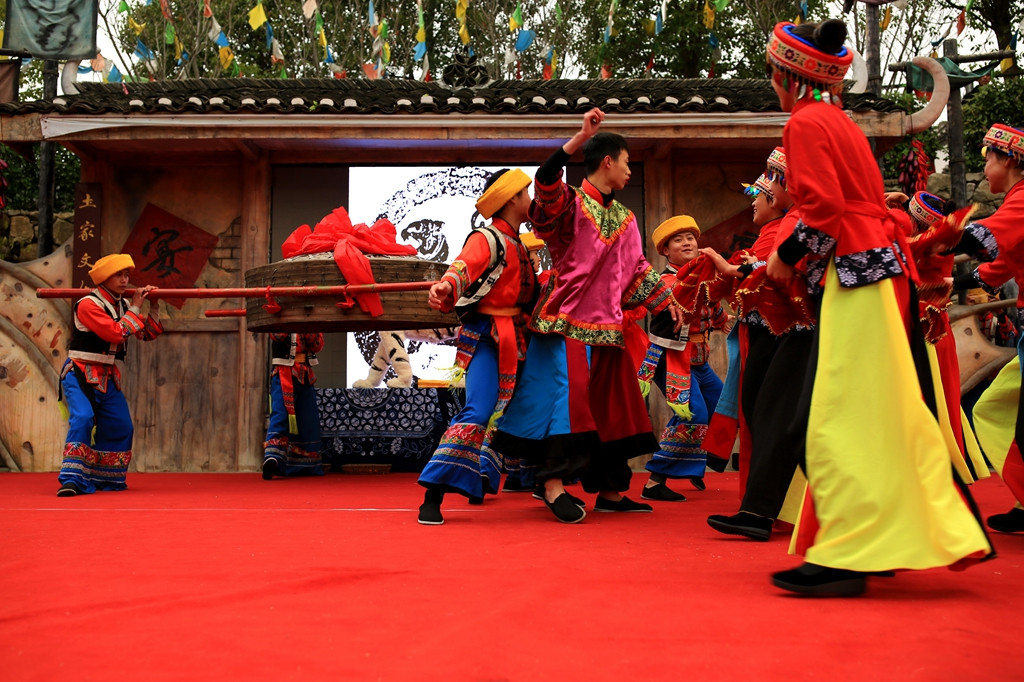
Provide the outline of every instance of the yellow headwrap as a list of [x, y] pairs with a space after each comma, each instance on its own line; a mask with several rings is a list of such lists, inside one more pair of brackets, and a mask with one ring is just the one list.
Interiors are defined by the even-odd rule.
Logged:
[[489, 219], [497, 212], [511, 199], [531, 183], [530, 177], [524, 172], [517, 168], [508, 171], [501, 175], [480, 197], [476, 203], [476, 207], [482, 218]]
[[99, 285], [115, 274], [125, 269], [133, 269], [135, 265], [131, 256], [127, 254], [110, 254], [97, 260], [89, 272], [90, 277], [95, 285]]
[[693, 232], [695, 237], [699, 237], [701, 232], [699, 227], [696, 222], [691, 216], [685, 215], [679, 215], [668, 219], [660, 224], [654, 231], [653, 238], [657, 252], [660, 253], [663, 246], [674, 235], [684, 231], [688, 231]]
[[545, 246], [545, 242], [541, 239], [532, 231], [520, 233], [519, 237], [522, 243], [527, 249], [529, 251], [535, 251], [539, 250]]

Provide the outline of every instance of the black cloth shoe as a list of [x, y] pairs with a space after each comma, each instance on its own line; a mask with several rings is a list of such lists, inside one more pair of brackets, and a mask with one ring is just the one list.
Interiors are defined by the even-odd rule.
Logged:
[[773, 520], [742, 511], [732, 516], [714, 515], [708, 517], [707, 522], [713, 529], [726, 534], [738, 535], [760, 541], [768, 541], [771, 536]]
[[82, 492], [73, 482], [67, 482], [60, 487], [56, 494], [59, 497], [70, 497], [82, 494]]
[[550, 502], [543, 498], [541, 498], [559, 521], [571, 524], [578, 523], [585, 518], [586, 513], [582, 506], [576, 504], [568, 493], [561, 493], [554, 501]]
[[668, 488], [665, 483], [658, 483], [652, 486], [643, 487], [641, 494], [642, 499], [661, 501], [686, 501], [685, 496]]
[[653, 507], [648, 504], [635, 502], [627, 497], [623, 496], [621, 500], [614, 501], [598, 496], [595, 502], [594, 511], [603, 512], [653, 512]]
[[[585, 501], [567, 492], [562, 493], [567, 495], [572, 502], [582, 509], [586, 507]], [[534, 489], [532, 496], [533, 498], [546, 502], [543, 492], [545, 490], [542, 487]]]
[[268, 457], [263, 461], [262, 468], [262, 478], [265, 480], [271, 480], [274, 476], [278, 474], [278, 465], [277, 460], [272, 457]]
[[726, 469], [729, 463], [729, 459], [725, 458], [721, 458], [714, 455], [708, 454], [706, 466], [717, 473], [723, 473]]
[[1024, 532], [1024, 509], [1015, 507], [1006, 513], [993, 515], [987, 518], [986, 522], [989, 528], [997, 532], [1008, 533]]
[[867, 588], [867, 579], [864, 573], [844, 569], [830, 568], [808, 563], [804, 564], [797, 568], [772, 574], [772, 583], [778, 587], [795, 593], [819, 596], [856, 596], [864, 593]]
[[418, 523], [425, 525], [442, 525], [444, 521], [439, 504], [425, 501], [419, 508], [418, 519]]
[[689, 479], [694, 488], [699, 491], [703, 491], [706, 490], [706, 485], [702, 476], [693, 476], [688, 478]]

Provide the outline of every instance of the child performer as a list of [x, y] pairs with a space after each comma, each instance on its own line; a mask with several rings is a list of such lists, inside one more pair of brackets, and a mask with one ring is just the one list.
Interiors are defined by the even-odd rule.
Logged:
[[[652, 507], [626, 498], [631, 476], [628, 459], [657, 449], [643, 397], [636, 380], [636, 368], [623, 345], [623, 310], [643, 306], [654, 314], [675, 303], [669, 289], [643, 256], [641, 237], [634, 214], [614, 198], [614, 192], [624, 188], [630, 176], [626, 140], [619, 135], [597, 132], [605, 116], [598, 108], [584, 114], [582, 128], [538, 169], [530, 218], [536, 233], [545, 240], [552, 258], [552, 274], [530, 319], [531, 337], [522, 376], [492, 446], [504, 455], [529, 459], [539, 465], [535, 478], [544, 484], [543, 500], [559, 521], [577, 524], [586, 514], [564, 490], [563, 482], [580, 476], [585, 491], [598, 494], [594, 510], [611, 512], [650, 512]], [[586, 177], [581, 188], [570, 187], [561, 180], [562, 166], [583, 146]]]
[[[905, 239], [884, 207], [882, 178], [866, 137], [839, 107], [842, 80], [853, 58], [843, 44], [847, 35], [844, 23], [832, 19], [821, 24], [777, 23], [767, 46], [768, 70], [783, 111], [793, 112], [782, 133], [788, 161], [787, 184], [801, 218], [793, 232], [768, 259], [767, 272], [773, 280], [789, 282], [800, 259], [808, 255], [808, 283], [822, 292], [807, 433], [805, 465], [817, 528], [801, 567], [774, 574], [773, 583], [784, 590], [815, 595], [855, 595], [865, 592], [868, 572], [948, 566], [991, 554], [991, 545], [955, 484], [949, 458], [935, 417], [924, 402], [908, 338], [908, 326], [916, 316], [909, 303], [911, 265], [907, 261]], [[806, 531], [802, 518], [796, 532]]]
[[[956, 280], [954, 284], [958, 290], [980, 286], [991, 294], [1012, 277], [1019, 283], [1024, 282], [1024, 130], [1001, 124], [993, 124], [985, 136], [985, 174], [993, 193], [1006, 193], [1002, 204], [994, 214], [968, 225], [956, 249], [960, 253], [968, 253], [985, 262], [967, 276]], [[1024, 460], [1021, 455], [1020, 443], [1024, 435], [1024, 393], [1020, 390], [1021, 372], [1024, 367], [1024, 339], [1017, 344], [1018, 358], [1004, 367], [974, 408], [975, 427], [982, 447], [1019, 503], [1024, 500]], [[1024, 532], [1024, 510], [1016, 508], [1007, 513], [989, 517], [988, 526], [1002, 532]], [[1018, 329], [1024, 322], [1024, 288], [1018, 294], [1016, 313]], [[1015, 412], [1015, 420], [999, 419]], [[1011, 402], [1015, 396], [1017, 402], [1015, 411]]]
[[[529, 255], [519, 236], [520, 226], [528, 220], [530, 178], [521, 169], [499, 171], [491, 176], [475, 207], [483, 218], [492, 220], [491, 225], [472, 231], [462, 250], [439, 281], [429, 291], [429, 306], [444, 311], [457, 310], [463, 323], [458, 341], [457, 366], [466, 372], [466, 402], [461, 412], [455, 416], [418, 480], [426, 490], [417, 521], [425, 525], [441, 525], [444, 521], [440, 509], [445, 491], [457, 492], [478, 503], [486, 492], [497, 493], [502, 465], [490, 444], [494, 423], [504, 411], [515, 386], [518, 365], [526, 353], [525, 331], [529, 308], [536, 295], [536, 281]], [[499, 274], [492, 265], [504, 262]]]
[[[668, 478], [688, 478], [699, 491], [705, 489], [703, 478], [707, 462], [706, 455], [701, 447], [709, 419], [717, 404], [723, 384], [708, 363], [708, 335], [711, 329], [723, 329], [730, 319], [718, 300], [702, 301], [694, 312], [686, 334], [676, 334], [670, 312], [664, 311], [652, 320], [649, 334], [651, 343], [638, 373], [641, 389], [646, 395], [653, 380], [662, 390], [673, 413], [663, 432], [659, 449], [645, 467], [651, 474], [641, 494], [644, 499], [666, 501], [684, 501], [686, 497], [665, 485]], [[669, 261], [661, 276], [666, 285], [675, 286], [678, 269], [698, 257], [699, 226], [691, 216], [681, 215], [668, 219], [656, 228], [653, 237], [656, 250]]]
[[322, 333], [271, 333], [272, 371], [270, 393], [271, 408], [264, 448], [264, 457], [262, 465], [262, 478], [269, 481], [276, 476], [323, 475], [323, 465], [320, 453], [321, 439], [319, 412], [315, 390], [315, 374], [313, 369], [318, 363], [316, 355], [324, 347], [324, 338]]
[[148, 342], [163, 332], [157, 305], [151, 302], [148, 317], [142, 318], [141, 306], [155, 287], [146, 286], [135, 289], [130, 305], [123, 299], [134, 263], [129, 254], [111, 254], [98, 259], [88, 274], [97, 287], [74, 304], [72, 334], [67, 358], [62, 369], [60, 386], [62, 401], [69, 413], [69, 423], [59, 480], [58, 497], [68, 497], [103, 490], [122, 490], [126, 488], [126, 474], [132, 456], [133, 426], [127, 402], [121, 390], [121, 373], [115, 361], [125, 359], [127, 339], [132, 336]]

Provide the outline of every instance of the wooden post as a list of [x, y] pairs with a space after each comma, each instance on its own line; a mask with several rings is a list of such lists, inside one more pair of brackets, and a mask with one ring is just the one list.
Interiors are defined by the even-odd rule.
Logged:
[[[951, 85], [949, 98], [947, 102], [947, 120], [950, 176], [951, 182], [951, 198], [958, 208], [967, 205], [965, 163], [963, 137], [963, 118], [961, 93], [959, 88]], [[955, 61], [957, 56], [957, 40], [954, 38], [943, 41], [943, 56]]]
[[[38, 197], [39, 203], [37, 257], [43, 257], [49, 255], [53, 249], [53, 225], [55, 174], [55, 148], [53, 142], [43, 141], [40, 143], [39, 178], [39, 188]], [[45, 60], [43, 71], [43, 100], [53, 100], [57, 94], [57, 62], [53, 60]]]
[[882, 82], [880, 61], [880, 37], [879, 6], [869, 3], [865, 8], [866, 23], [865, 28], [865, 43], [866, 61], [868, 72], [868, 79], [867, 90], [876, 97], [881, 96]]
[[[244, 318], [238, 321], [238, 369], [239, 381], [237, 406], [236, 471], [253, 471], [259, 469], [265, 432], [264, 422], [267, 406], [268, 380], [267, 334], [249, 334]], [[270, 217], [272, 173], [268, 154], [264, 151], [254, 160], [243, 163], [241, 266], [243, 272], [267, 263], [270, 250]]]

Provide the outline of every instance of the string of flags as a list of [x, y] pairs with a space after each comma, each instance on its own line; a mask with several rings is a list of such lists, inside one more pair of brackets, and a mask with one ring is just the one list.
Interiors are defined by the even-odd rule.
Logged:
[[[368, 78], [381, 78], [392, 60], [388, 20], [377, 15], [373, 0], [368, 0], [367, 28], [372, 38], [370, 61], [361, 67]], [[535, 47], [537, 32], [526, 26], [522, 0], [518, 0], [508, 19], [511, 46], [506, 48], [506, 64], [516, 62], [516, 76], [521, 78], [522, 59], [525, 52]], [[202, 0], [202, 14], [205, 20], [206, 37], [217, 49], [220, 67], [231, 76], [244, 75], [230, 42], [213, 13], [210, 0]], [[246, 12], [250, 30], [263, 32], [271, 61], [282, 79], [288, 76], [286, 57], [274, 31], [262, 0], [252, 0], [255, 4]], [[321, 60], [335, 77], [346, 77], [346, 71], [336, 64], [335, 55], [327, 39], [324, 20], [319, 7], [321, 0], [300, 0], [303, 13], [319, 46]], [[708, 77], [714, 77], [716, 66], [721, 60], [722, 46], [714, 30], [718, 13], [729, 7], [729, 0], [704, 0], [700, 20], [708, 33], [707, 44], [711, 59]], [[172, 50], [177, 64], [182, 67], [191, 58], [177, 32], [177, 25], [168, 0], [157, 0], [163, 21], [163, 50], [165, 54]], [[133, 16], [128, 0], [119, 0], [117, 11], [125, 15], [125, 24], [135, 35], [134, 58], [152, 71], [156, 68], [148, 63], [157, 60], [157, 53], [143, 41], [147, 25]], [[431, 78], [427, 39], [427, 23], [422, 0], [416, 0], [416, 30], [412, 58], [422, 69], [419, 79], [427, 81]], [[613, 66], [608, 63], [609, 44], [619, 33], [616, 16], [620, 11], [620, 0], [608, 0], [607, 18], [599, 51], [602, 78], [611, 78]], [[658, 41], [668, 19], [669, 0], [661, 0], [653, 15], [641, 22], [645, 32], [654, 41], [646, 67], [645, 73], [653, 72]], [[101, 73], [106, 82], [123, 82], [132, 80], [101, 54], [97, 54], [90, 67], [79, 67], [82, 74], [89, 71]], [[958, 37], [964, 30], [975, 0], [968, 0], [940, 37], [930, 42], [934, 57], [939, 44], [955, 30]], [[473, 54], [467, 16], [470, 0], [454, 0], [459, 39], [469, 53]], [[541, 76], [545, 79], [556, 77], [560, 66], [557, 52], [552, 45], [540, 45], [543, 67]], [[887, 3], [879, 23], [880, 31], [889, 30], [898, 12], [907, 8], [906, 0]], [[808, 0], [801, 0], [794, 23], [802, 23], [808, 18]], [[1014, 50], [1024, 27], [1023, 19], [1012, 33], [1010, 43], [1002, 49]], [[557, 1], [546, 5], [542, 15], [552, 8], [558, 23], [562, 23], [562, 9]], [[1004, 70], [1012, 64], [1011, 58], [1001, 64]], [[153, 5], [155, 0], [145, 0], [146, 5]]]

